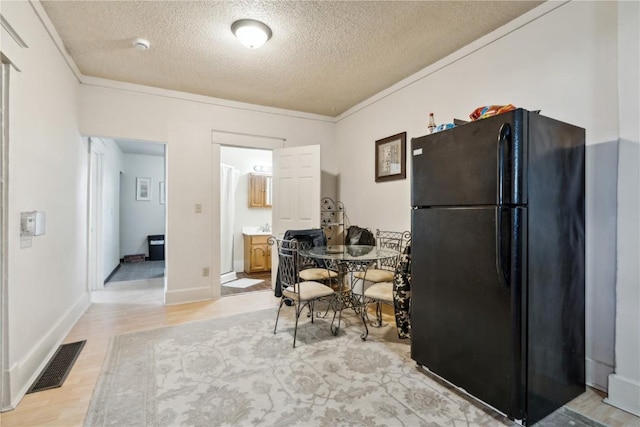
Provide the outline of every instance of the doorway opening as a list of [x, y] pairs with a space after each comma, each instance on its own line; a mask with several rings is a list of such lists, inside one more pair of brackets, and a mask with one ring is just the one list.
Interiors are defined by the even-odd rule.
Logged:
[[89, 212], [90, 222], [88, 271], [92, 302], [131, 303], [133, 295], [137, 304], [164, 304], [165, 284], [165, 250], [166, 210], [165, 179], [166, 163], [165, 144], [158, 143], [91, 137], [89, 141], [91, 149], [89, 183], [90, 200]]
[[261, 149], [222, 145], [220, 149], [220, 276], [221, 296], [260, 290], [271, 289], [271, 248], [268, 243], [268, 239], [271, 235], [272, 221], [272, 192], [271, 187], [272, 151], [268, 149]]

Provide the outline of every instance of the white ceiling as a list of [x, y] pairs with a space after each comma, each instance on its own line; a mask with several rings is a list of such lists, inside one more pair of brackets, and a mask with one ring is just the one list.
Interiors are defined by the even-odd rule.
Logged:
[[[542, 3], [538, 1], [143, 1], [55, 1], [41, 2], [74, 62], [84, 75], [243, 102], [335, 117], [361, 102], [512, 20]], [[230, 27], [233, 21], [244, 18], [258, 19], [271, 27], [274, 36], [261, 49], [253, 50], [244, 47], [233, 36]], [[150, 39], [151, 49], [147, 51], [134, 50], [132, 40], [137, 37]]]

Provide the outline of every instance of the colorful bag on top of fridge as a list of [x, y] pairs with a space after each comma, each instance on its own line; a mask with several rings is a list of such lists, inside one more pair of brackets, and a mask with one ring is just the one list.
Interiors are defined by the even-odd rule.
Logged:
[[491, 105], [479, 107], [474, 110], [469, 116], [472, 121], [478, 120], [490, 117], [514, 110], [517, 108], [511, 104], [505, 105]]

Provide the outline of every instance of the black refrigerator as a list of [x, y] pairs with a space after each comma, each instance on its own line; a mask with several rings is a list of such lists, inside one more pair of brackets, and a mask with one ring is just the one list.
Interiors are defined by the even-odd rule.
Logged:
[[530, 426], [585, 391], [585, 371], [585, 133], [583, 129], [520, 108], [497, 116], [469, 123], [444, 131], [412, 139], [412, 265], [411, 356], [418, 364], [514, 420]]

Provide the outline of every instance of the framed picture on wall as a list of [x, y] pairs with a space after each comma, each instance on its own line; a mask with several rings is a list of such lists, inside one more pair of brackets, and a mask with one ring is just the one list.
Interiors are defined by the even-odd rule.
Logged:
[[165, 184], [164, 182], [160, 182], [159, 185], [159, 198], [160, 204], [165, 204]]
[[141, 201], [151, 201], [151, 189], [150, 191], [151, 183], [151, 178], [141, 177], [136, 177], [136, 200]]
[[375, 182], [381, 182], [406, 178], [406, 131], [398, 134], [376, 141], [375, 146]]

